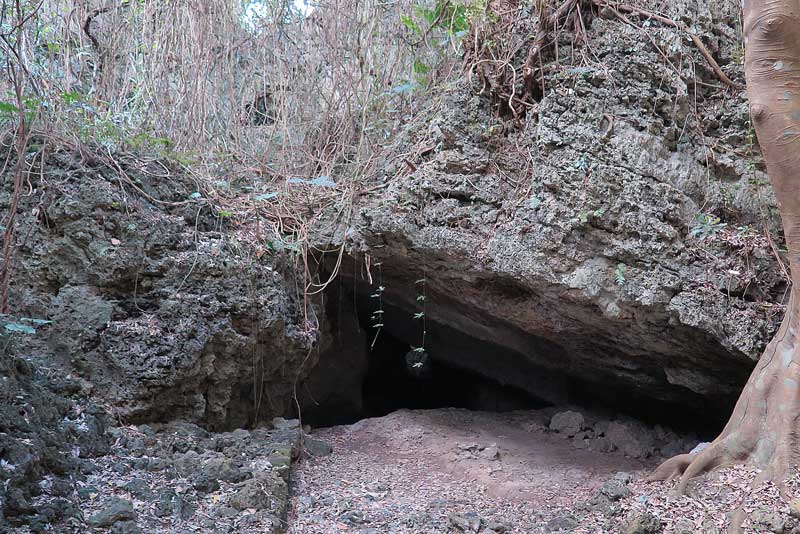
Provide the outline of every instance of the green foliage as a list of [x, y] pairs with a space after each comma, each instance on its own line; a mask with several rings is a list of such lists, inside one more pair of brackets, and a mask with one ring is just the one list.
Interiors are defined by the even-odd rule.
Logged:
[[0, 326], [2, 329], [4, 334], [19, 334], [32, 335], [36, 334], [36, 327], [46, 325], [51, 323], [51, 321], [26, 317], [17, 318], [11, 315], [4, 314], [0, 314]]
[[414, 34], [420, 34], [421, 32], [419, 27], [410, 15], [402, 14], [400, 17], [401, 23]]
[[436, 0], [432, 7], [421, 3], [414, 7], [412, 13], [400, 14], [400, 23], [417, 39], [416, 43], [425, 45], [412, 60], [411, 79], [392, 88], [393, 94], [405, 94], [429, 86], [435, 65], [447, 54], [445, 47], [449, 44], [457, 45], [468, 33], [473, 20], [484, 12], [483, 4], [479, 2], [464, 4], [447, 0]]
[[299, 253], [301, 249], [297, 243], [286, 242], [280, 239], [278, 240], [274, 240], [267, 243], [267, 248], [271, 251], [277, 253], [286, 251], [294, 253]]
[[689, 235], [700, 240], [704, 240], [715, 235], [716, 234], [727, 227], [727, 223], [722, 223], [718, 217], [709, 214], [697, 213], [695, 225], [691, 230]]
[[171, 140], [165, 137], [160, 137], [154, 136], [146, 132], [140, 132], [125, 139], [125, 142], [132, 148], [136, 150], [140, 150], [144, 148], [158, 148], [169, 149], [173, 146]]
[[619, 263], [615, 269], [613, 275], [614, 273], [614, 280], [617, 285], [620, 286], [624, 285], [626, 281], [626, 273], [627, 267], [624, 263]]
[[468, 31], [470, 23], [470, 11], [467, 6], [446, 0], [438, 0], [432, 9], [424, 6], [417, 6], [416, 11], [419, 16], [425, 21], [428, 27], [437, 28], [446, 32], [451, 35], [462, 37]]
[[0, 113], [5, 114], [15, 114], [19, 112], [19, 108], [11, 103], [5, 102], [0, 102]]
[[583, 212], [579, 214], [579, 219], [582, 224], [586, 224], [590, 219], [595, 218], [600, 218], [606, 213], [606, 208], [600, 208], [595, 210]]

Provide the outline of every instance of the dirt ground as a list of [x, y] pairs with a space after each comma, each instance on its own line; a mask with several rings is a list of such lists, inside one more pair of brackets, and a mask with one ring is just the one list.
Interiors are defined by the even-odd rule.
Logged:
[[592, 499], [606, 482], [619, 472], [627, 472], [640, 479], [655, 463], [655, 459], [644, 461], [627, 457], [620, 452], [602, 453], [582, 448], [582, 442], [545, 430], [550, 417], [536, 412], [516, 412], [504, 414], [447, 409], [424, 411], [399, 411], [384, 417], [364, 420], [352, 425], [319, 430], [317, 434], [333, 444], [333, 455], [303, 462], [295, 472], [289, 531], [293, 533], [320, 534], [351, 531], [365, 534], [390, 533], [491, 532], [553, 532], [577, 527], [580, 506]]
[[692, 482], [686, 495], [675, 494], [676, 481], [650, 482], [645, 478], [663, 457], [695, 448], [694, 436], [679, 436], [667, 430], [624, 419], [612, 421], [573, 412], [557, 412], [551, 409], [508, 413], [472, 412], [456, 408], [424, 411], [402, 410], [383, 417], [363, 420], [355, 424], [319, 430], [315, 434], [333, 444], [332, 455], [300, 461], [294, 468], [288, 530], [291, 534], [328, 534], [351, 531], [360, 534], [506, 533], [545, 534], [567, 532], [578, 534], [723, 534], [738, 517], [744, 534], [767, 533], [800, 534], [800, 476], [794, 472], [782, 489], [771, 483], [754, 484], [758, 470], [742, 466], [727, 467]]

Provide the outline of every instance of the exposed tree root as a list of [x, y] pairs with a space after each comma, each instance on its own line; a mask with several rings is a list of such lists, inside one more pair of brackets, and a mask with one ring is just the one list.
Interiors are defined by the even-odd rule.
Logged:
[[[800, 20], [798, 0], [749, 0], [744, 3], [745, 69], [752, 120], [762, 149], [782, 218], [793, 284], [791, 299], [779, 331], [766, 349], [748, 381], [724, 430], [706, 449], [696, 454], [678, 456], [662, 464], [650, 478], [655, 479], [679, 478], [677, 493], [685, 493], [691, 480], [717, 467], [734, 464], [747, 464], [760, 470], [752, 485], [757, 487], [768, 481], [772, 482], [784, 496], [788, 498], [787, 478], [800, 461], [800, 344], [797, 337], [800, 326], [800, 200], [797, 171], [800, 160], [797, 146], [800, 117], [797, 89], [800, 85], [800, 70], [795, 62], [800, 53]], [[734, 515], [729, 532], [741, 532], [746, 513], [739, 509]]]
[[[728, 423], [718, 438], [700, 453], [680, 455], [666, 461], [651, 475], [650, 480], [663, 480], [680, 478], [675, 492], [684, 495], [691, 480], [718, 467], [736, 464], [748, 464], [762, 470], [754, 482], [754, 488], [770, 480], [784, 495], [788, 494], [786, 483], [791, 467], [797, 463], [800, 450], [798, 435], [800, 428], [800, 346], [797, 339], [798, 317], [796, 305], [790, 307], [778, 333], [769, 345], [749, 379]], [[729, 532], [739, 532], [746, 516], [738, 511], [733, 518]]]

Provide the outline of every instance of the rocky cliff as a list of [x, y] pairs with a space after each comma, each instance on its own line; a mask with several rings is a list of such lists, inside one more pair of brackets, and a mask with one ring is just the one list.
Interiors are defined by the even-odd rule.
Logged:
[[[629, 12], [621, 17], [608, 7], [584, 11], [585, 39], [569, 32], [558, 33], [558, 46], [544, 55], [543, 92], [523, 117], [515, 118], [496, 105], [486, 85], [472, 75], [411, 123], [379, 172], [358, 197], [356, 215], [320, 242], [344, 243], [358, 262], [344, 262], [342, 271], [366, 292], [384, 285], [384, 300], [402, 310], [395, 318], [395, 330], [408, 329], [397, 323], [420, 311], [415, 283], [425, 278], [430, 354], [559, 402], [591, 394], [619, 399], [652, 399], [689, 406], [715, 406], [724, 414], [736, 396], [781, 317], [788, 284], [776, 257], [781, 238], [766, 175], [751, 132], [745, 91], [723, 84], [690, 38], [695, 33], [734, 83], [743, 84], [738, 1], [711, 2], [634, 2], [637, 8], [658, 9], [676, 23], [674, 27]], [[498, 350], [474, 350], [452, 342], [452, 330]], [[366, 258], [371, 266], [372, 286], [365, 275]], [[520, 80], [515, 94], [525, 93]], [[524, 51], [513, 58], [521, 64]]]
[[[160, 163], [121, 158], [115, 163], [98, 158], [88, 162], [77, 152], [64, 149], [45, 149], [41, 174], [32, 174], [22, 201], [11, 306], [16, 315], [49, 320], [50, 324], [23, 341], [19, 353], [73, 372], [84, 381], [85, 390], [105, 400], [122, 422], [186, 419], [214, 428], [235, 428], [283, 414], [289, 409], [294, 383], [318, 336], [307, 324], [292, 278], [296, 274], [292, 262], [279, 254], [258, 255], [232, 228], [230, 214], [201, 197], [202, 190], [191, 178]], [[9, 189], [0, 198], [2, 207], [9, 203]]]

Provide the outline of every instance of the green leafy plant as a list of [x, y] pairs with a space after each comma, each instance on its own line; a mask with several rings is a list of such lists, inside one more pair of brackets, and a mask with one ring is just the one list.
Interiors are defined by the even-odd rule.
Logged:
[[690, 231], [691, 236], [698, 239], [703, 240], [713, 236], [727, 227], [727, 223], [722, 223], [719, 217], [708, 214], [700, 213], [696, 215], [696, 221], [694, 226]]
[[627, 267], [624, 263], [619, 263], [616, 267], [613, 274], [615, 283], [619, 286], [625, 285], [626, 280], [626, 273]]
[[51, 324], [51, 321], [26, 317], [22, 317], [18, 318], [7, 314], [0, 314], [0, 326], [5, 333], [33, 335], [36, 334], [36, 327]]

